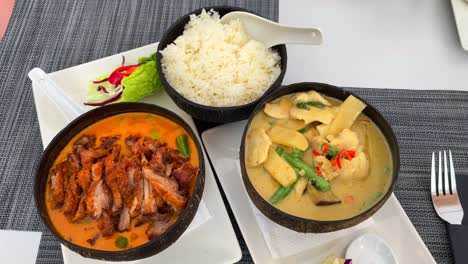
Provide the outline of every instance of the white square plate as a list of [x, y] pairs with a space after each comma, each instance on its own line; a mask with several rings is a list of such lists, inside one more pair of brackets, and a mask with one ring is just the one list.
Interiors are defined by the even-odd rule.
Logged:
[[[221, 126], [205, 131], [201, 136], [223, 189], [227, 197], [253, 259], [257, 263], [321, 263], [325, 257], [332, 254], [344, 256], [346, 247], [351, 240], [358, 236], [361, 232], [352, 233], [345, 237], [291, 257], [279, 259], [273, 259], [258, 225], [254, 218], [253, 208], [249, 205], [249, 198], [244, 186], [240, 175], [239, 154], [239, 148], [242, 134], [247, 121], [242, 121]], [[392, 195], [383, 207], [372, 217], [374, 223], [368, 228], [383, 237], [392, 247], [400, 263], [435, 263], [432, 256], [394, 195]]]
[[468, 51], [468, 1], [464, 0], [451, 0], [451, 2], [455, 19], [456, 24], [457, 26], [459, 38], [463, 49]]
[[[210, 219], [201, 226], [190, 232], [185, 234], [170, 247], [157, 255], [138, 262], [139, 263], [191, 263], [195, 260], [202, 263], [232, 263], [241, 259], [241, 251], [221, 196], [216, 184], [213, 174], [205, 153], [206, 175], [203, 199], [211, 215]], [[80, 102], [84, 102], [87, 89], [90, 81], [103, 74], [108, 73], [120, 65], [123, 55], [125, 56], [127, 63], [135, 63], [139, 57], [147, 56], [156, 51], [158, 43], [146, 46], [107, 57], [49, 74], [50, 78], [63, 88], [66, 94]], [[58, 132], [67, 125], [66, 121], [40, 89], [33, 85], [34, 96], [43, 145], [45, 148]], [[156, 95], [146, 98], [144, 102], [158, 105], [167, 108], [180, 116], [196, 131], [192, 118], [178, 107], [174, 103], [165, 92], [161, 92]], [[65, 263], [94, 263], [98, 261], [86, 259], [62, 246], [62, 251]]]

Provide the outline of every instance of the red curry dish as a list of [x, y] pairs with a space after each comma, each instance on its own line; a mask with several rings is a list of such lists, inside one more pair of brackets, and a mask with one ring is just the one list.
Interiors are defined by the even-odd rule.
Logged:
[[195, 184], [198, 170], [198, 155], [194, 141], [182, 127], [166, 118], [157, 115], [145, 113], [126, 113], [104, 119], [88, 127], [74, 137], [60, 153], [50, 171], [46, 197], [47, 211], [54, 226], [64, 239], [81, 246], [102, 250], [123, 250], [141, 245], [161, 235], [177, 220], [179, 214], [184, 210]]

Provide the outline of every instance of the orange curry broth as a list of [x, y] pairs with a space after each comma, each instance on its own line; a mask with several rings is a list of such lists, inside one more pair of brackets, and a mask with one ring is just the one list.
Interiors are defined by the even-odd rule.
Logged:
[[[64, 161], [72, 150], [74, 144], [83, 134], [96, 135], [96, 143], [100, 145], [99, 137], [120, 135], [120, 140], [116, 142], [122, 145], [122, 153], [128, 156], [130, 152], [123, 143], [124, 139], [128, 136], [137, 134], [143, 137], [153, 137], [158, 134], [157, 139], [166, 143], [171, 148], [177, 149], [176, 138], [183, 134], [187, 134], [190, 153], [190, 161], [193, 166], [199, 167], [199, 155], [195, 143], [188, 133], [179, 125], [168, 119], [154, 114], [146, 113], [124, 113], [107, 118], [97, 122], [84, 129], [71, 140], [60, 153], [54, 163], [54, 166], [59, 163]], [[115, 240], [120, 236], [125, 236], [128, 240], [128, 246], [126, 249], [139, 246], [149, 241], [145, 232], [147, 230], [149, 223], [143, 224], [137, 227], [134, 226], [134, 220], [131, 221], [129, 231], [120, 232], [116, 231], [111, 237], [102, 237], [97, 227], [97, 222], [88, 217], [77, 223], [72, 223], [69, 216], [64, 215], [62, 208], [56, 209], [53, 208], [51, 202], [46, 198], [47, 209], [51, 222], [60, 235], [65, 239], [75, 244], [85, 247], [95, 249], [113, 251], [124, 250], [115, 246]], [[100, 235], [93, 247], [86, 241], [94, 237], [98, 232]], [[190, 196], [192, 193], [197, 177], [192, 177], [190, 184]], [[47, 185], [46, 192], [46, 196], [49, 197], [50, 188]]]

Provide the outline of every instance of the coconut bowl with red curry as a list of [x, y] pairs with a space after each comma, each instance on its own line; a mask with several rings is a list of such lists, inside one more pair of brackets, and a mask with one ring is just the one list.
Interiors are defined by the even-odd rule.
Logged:
[[45, 150], [37, 170], [35, 188], [35, 195], [37, 207], [43, 221], [57, 238], [67, 247], [85, 257], [114, 261], [134, 260], [144, 258], [158, 253], [170, 246], [181, 236], [193, 219], [201, 199], [204, 186], [204, 160], [198, 139], [188, 124], [176, 114], [157, 106], [140, 103], [119, 103], [92, 110], [79, 117], [58, 133]]

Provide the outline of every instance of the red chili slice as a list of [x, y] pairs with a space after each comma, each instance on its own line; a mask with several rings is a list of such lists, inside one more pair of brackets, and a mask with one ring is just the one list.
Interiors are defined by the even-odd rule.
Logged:
[[109, 77], [109, 79], [108, 81], [112, 84], [116, 85], [120, 85], [123, 78], [132, 74], [140, 65], [141, 64], [138, 64], [134, 65], [129, 65], [120, 67], [113, 71]]
[[322, 176], [323, 174], [321, 169], [319, 168], [321, 167], [315, 167], [316, 172], [318, 176]]
[[340, 151], [337, 156], [336, 159], [336, 163], [338, 168], [341, 169], [342, 169], [341, 156], [342, 158], [343, 152], [344, 151]]
[[327, 153], [329, 149], [329, 145], [325, 143], [323, 146], [322, 151], [325, 155]]
[[314, 149], [312, 152], [314, 156], [321, 156], [320, 152], [318, 150]]

